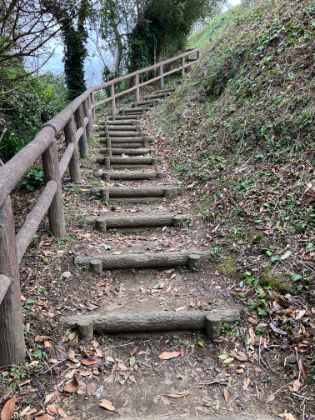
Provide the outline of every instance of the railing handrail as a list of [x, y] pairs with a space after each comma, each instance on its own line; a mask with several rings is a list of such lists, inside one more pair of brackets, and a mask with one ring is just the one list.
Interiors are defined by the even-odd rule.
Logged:
[[[34, 139], [16, 154], [13, 158], [0, 168], [0, 206], [3, 204], [6, 197], [15, 187], [22, 178], [25, 173], [49, 146], [54, 139], [56, 134], [63, 129], [71, 117], [78, 109], [82, 104], [88, 98], [94, 93], [112, 86], [120, 82], [159, 68], [162, 66], [173, 63], [196, 52], [198, 55], [200, 48], [186, 52], [148, 67], [136, 71], [88, 89], [83, 94], [76, 98], [61, 111], [43, 126], [43, 127], [37, 134]], [[118, 94], [114, 95], [114, 99], [124, 95], [124, 90]], [[109, 102], [113, 99], [112, 95], [106, 99], [101, 103]], [[138, 88], [135, 86], [125, 90], [131, 92]], [[154, 81], [159, 80], [157, 76]], [[144, 83], [149, 84], [150, 80]], [[98, 105], [94, 104], [93, 108]]]

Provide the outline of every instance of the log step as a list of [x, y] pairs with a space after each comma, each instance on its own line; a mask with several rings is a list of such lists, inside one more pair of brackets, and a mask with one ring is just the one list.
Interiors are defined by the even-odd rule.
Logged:
[[122, 180], [129, 181], [140, 180], [144, 180], [161, 179], [166, 177], [166, 174], [162, 172], [150, 171], [108, 171], [100, 174], [96, 173], [95, 175], [107, 181], [114, 180]]
[[116, 216], [107, 216], [91, 217], [87, 219], [87, 224], [92, 224], [95, 228], [101, 232], [106, 232], [107, 229], [115, 228], [122, 229], [147, 228], [153, 227], [176, 226], [182, 226], [186, 222], [192, 219], [190, 215], [161, 214], [155, 214], [151, 215], [145, 214], [132, 214], [129, 213]]
[[[143, 142], [143, 137], [111, 137], [112, 143], [121, 143], [138, 142]], [[100, 137], [100, 141], [102, 142], [106, 142], [106, 140], [102, 140], [105, 138], [101, 136]]]
[[123, 154], [128, 155], [132, 155], [137, 156], [149, 154], [151, 151], [151, 149], [145, 148], [101, 148], [99, 152], [103, 154], [114, 155], [121, 155]]
[[110, 122], [107, 126], [108, 130], [111, 131], [125, 131], [123, 132], [130, 131], [137, 131], [137, 126], [135, 125], [111, 125]]
[[[145, 142], [143, 141], [139, 142], [125, 143], [118, 143], [112, 142], [112, 147], [117, 148], [125, 149], [126, 148], [133, 149], [142, 148], [146, 146]], [[105, 141], [101, 141], [102, 144], [106, 143]]]
[[200, 270], [201, 262], [209, 258], [210, 254], [206, 252], [194, 251], [189, 252], [175, 252], [153, 253], [123, 254], [125, 255], [100, 255], [88, 257], [76, 256], [74, 263], [79, 266], [89, 268], [93, 271], [99, 273], [106, 270], [125, 269], [143, 269], [156, 268], [163, 269], [181, 266], [188, 267], [189, 270], [194, 271]]
[[129, 114], [127, 119], [125, 115], [116, 115], [114, 118], [114, 120], [112, 116], [111, 116], [108, 118], [110, 122], [117, 120], [115, 121], [128, 120], [129, 123], [131, 119], [135, 121], [139, 119], [142, 115], [143, 114]]
[[230, 323], [240, 320], [240, 313], [238, 309], [218, 309], [216, 310], [207, 311], [195, 310], [178, 312], [170, 311], [122, 313], [112, 313], [104, 315], [88, 315], [70, 316], [61, 318], [61, 322], [69, 328], [73, 328], [77, 330], [80, 338], [84, 340], [92, 341], [95, 333], [113, 334], [124, 333], [155, 332], [177, 331], [181, 330], [185, 331], [190, 330], [204, 330], [207, 336], [212, 340], [218, 339], [221, 333], [223, 323]]
[[133, 126], [137, 126], [138, 122], [138, 121], [130, 119], [118, 119], [117, 121], [113, 120], [107, 120], [99, 123], [99, 126], [104, 127], [108, 125], [114, 126], [118, 125], [123, 126], [129, 125]]
[[158, 158], [141, 156], [122, 157], [118, 156], [113, 156], [111, 157], [99, 158], [95, 161], [100, 164], [105, 164], [107, 167], [113, 165], [124, 165], [122, 166], [131, 165], [153, 165], [157, 164], [160, 160]]
[[92, 190], [92, 193], [98, 195], [104, 200], [106, 204], [113, 201], [136, 203], [145, 203], [155, 201], [162, 198], [166, 197], [170, 197], [174, 196], [179, 193], [179, 188], [175, 186], [171, 186], [153, 187], [124, 187], [102, 188], [97, 188]]
[[[139, 132], [135, 130], [136, 131], [116, 131], [108, 130], [108, 134], [110, 138], [114, 138], [118, 137], [119, 138], [124, 137], [131, 138], [135, 137], [139, 137]], [[101, 133], [100, 137], [106, 136], [106, 133]]]

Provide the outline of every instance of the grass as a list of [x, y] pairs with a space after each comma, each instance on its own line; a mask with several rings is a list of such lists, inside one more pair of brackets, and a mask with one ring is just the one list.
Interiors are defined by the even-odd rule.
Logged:
[[314, 43], [315, 7], [311, 0], [267, 0], [252, 8], [237, 7], [216, 17], [191, 36], [189, 42], [190, 47], [203, 46], [203, 58], [184, 83], [167, 102], [154, 112], [153, 123], [170, 142], [170, 165], [188, 183], [195, 183], [196, 208], [209, 223], [209, 230], [214, 231], [212, 247], [220, 251], [221, 255], [238, 255], [242, 257], [227, 264], [219, 263], [219, 269], [230, 271], [233, 279], [236, 272], [254, 269], [263, 286], [282, 292], [295, 290], [311, 296], [315, 270], [314, 263], [315, 212], [314, 197], [307, 196], [307, 186], [314, 182], [315, 161], [314, 156], [315, 144], [314, 105], [311, 93], [314, 87], [312, 51]]

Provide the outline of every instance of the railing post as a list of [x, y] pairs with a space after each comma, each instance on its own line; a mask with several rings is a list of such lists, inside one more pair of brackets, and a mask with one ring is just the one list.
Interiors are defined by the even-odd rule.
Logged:
[[[79, 146], [81, 158], [86, 158], [88, 155], [89, 148], [88, 147], [88, 142], [86, 133], [85, 129], [84, 132], [79, 141]], [[75, 117], [77, 126], [77, 129], [84, 126], [84, 114], [82, 104], [75, 113]]]
[[161, 90], [164, 89], [164, 67], [163, 63], [160, 67], [160, 88]]
[[196, 53], [197, 56], [196, 57], [197, 62], [200, 58], [200, 50], [198, 49]]
[[139, 103], [140, 101], [140, 85], [139, 87], [140, 81], [140, 77], [138, 72], [135, 77], [136, 94], [136, 103]]
[[92, 123], [94, 123], [95, 119], [95, 96], [93, 91], [90, 96], [91, 111], [92, 113]]
[[19, 266], [16, 251], [16, 244], [14, 220], [10, 197], [8, 196], [0, 209], [0, 274], [6, 274], [12, 281], [10, 286], [0, 305], [0, 366], [7, 366], [21, 362], [25, 356], [25, 347], [23, 331], [23, 323], [21, 303], [21, 295], [19, 273]]
[[185, 74], [185, 57], [182, 57], [182, 75], [184, 78]]
[[67, 145], [73, 143], [74, 145], [74, 149], [72, 157], [69, 163], [69, 169], [71, 180], [73, 183], [80, 184], [81, 182], [80, 160], [79, 155], [77, 144], [75, 144], [75, 140], [76, 136], [75, 127], [74, 121], [72, 115], [69, 121], [66, 125], [64, 129], [65, 136], [65, 140]]
[[46, 150], [43, 155], [43, 161], [44, 173], [46, 182], [53, 180], [58, 183], [58, 188], [55, 195], [48, 212], [50, 229], [53, 235], [60, 238], [64, 237], [66, 233], [65, 229], [64, 206], [62, 193], [62, 189], [60, 173], [58, 155], [56, 140], [54, 140]]
[[88, 117], [89, 119], [89, 121], [86, 127], [86, 134], [88, 143], [90, 144], [90, 140], [91, 140], [90, 136], [91, 128], [91, 123], [89, 115], [89, 108], [90, 110], [89, 101], [89, 97], [83, 102], [82, 106], [83, 104], [84, 117]]
[[110, 90], [112, 101], [112, 114], [113, 118], [115, 118], [117, 111], [116, 106], [115, 91], [115, 87], [113, 82], [110, 86]]

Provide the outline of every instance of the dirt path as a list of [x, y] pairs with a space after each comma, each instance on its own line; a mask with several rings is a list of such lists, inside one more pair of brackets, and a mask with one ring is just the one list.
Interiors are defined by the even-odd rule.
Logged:
[[[283, 385], [272, 371], [272, 366], [256, 359], [255, 352], [251, 352], [248, 338], [240, 337], [239, 323], [223, 323], [221, 336], [211, 342], [203, 330], [189, 331], [143, 332], [112, 335], [96, 334], [92, 342], [80, 341], [77, 334], [65, 328], [60, 321], [61, 317], [141, 313], [146, 317], [151, 311], [176, 314], [197, 311], [212, 311], [220, 309], [242, 309], [232, 298], [233, 286], [217, 272], [210, 259], [204, 261], [198, 271], [176, 266], [140, 269], [130, 268], [93, 272], [90, 268], [73, 265], [74, 256], [90, 257], [97, 260], [111, 256], [149, 253], [153, 254], [183, 252], [208, 252], [211, 245], [206, 225], [195, 213], [190, 204], [189, 192], [181, 191], [178, 195], [170, 197], [158, 197], [145, 203], [125, 202], [110, 195], [108, 204], [87, 192], [93, 186], [96, 190], [129, 186], [140, 187], [180, 186], [179, 181], [162, 162], [147, 169], [138, 168], [139, 171], [167, 172], [167, 176], [160, 179], [132, 181], [120, 180], [104, 181], [99, 177], [106, 169], [93, 161], [100, 156], [97, 141], [93, 147], [91, 160], [84, 163], [84, 184], [80, 188], [69, 185], [65, 198], [68, 223], [71, 233], [62, 243], [57, 243], [43, 232], [37, 245], [41, 251], [40, 257], [37, 248], [29, 251], [23, 271], [27, 320], [30, 331], [28, 337], [29, 343], [34, 341], [49, 354], [45, 359], [46, 369], [32, 381], [32, 388], [38, 389], [36, 396], [26, 390], [21, 407], [27, 413], [35, 406], [37, 415], [46, 415], [45, 418], [94, 419], [117, 417], [134, 419], [223, 418], [265, 419], [285, 412], [286, 399], [280, 404], [271, 398], [270, 383], [276, 389]], [[108, 228], [105, 232], [98, 231], [93, 224], [99, 216], [117, 216], [157, 215], [166, 213], [179, 215], [188, 214], [193, 216], [181, 226], [142, 227], [135, 229]], [[159, 143], [152, 143], [150, 155], [162, 157]], [[28, 263], [37, 269], [31, 270]], [[96, 135], [101, 139], [99, 130]]]

